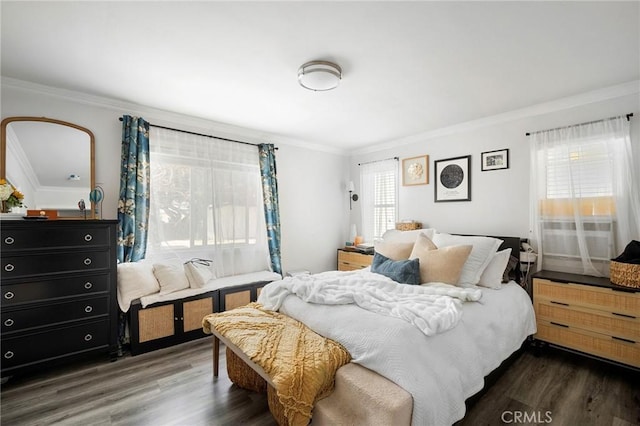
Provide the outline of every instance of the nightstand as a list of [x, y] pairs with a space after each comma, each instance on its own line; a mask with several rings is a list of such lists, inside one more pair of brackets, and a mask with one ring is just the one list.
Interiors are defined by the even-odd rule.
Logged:
[[548, 271], [541, 271], [533, 275], [533, 301], [537, 324], [536, 340], [629, 366], [640, 368], [640, 289], [617, 286], [610, 283], [610, 279]]
[[357, 251], [353, 251], [345, 249], [338, 249], [337, 254], [337, 269], [340, 271], [348, 271], [360, 269], [364, 268], [371, 265], [373, 258], [374, 254], [370, 254], [362, 253]]

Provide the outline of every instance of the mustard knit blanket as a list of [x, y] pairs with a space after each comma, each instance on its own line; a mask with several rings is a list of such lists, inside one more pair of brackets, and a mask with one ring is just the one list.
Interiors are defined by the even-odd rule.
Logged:
[[252, 361], [261, 366], [271, 379], [289, 425], [307, 425], [310, 419], [314, 403], [332, 392], [336, 370], [351, 360], [350, 354], [339, 344], [317, 334], [300, 322], [280, 313], [264, 309], [259, 303], [252, 303], [246, 306], [223, 312], [211, 314], [203, 318], [203, 330], [210, 335], [213, 328], [243, 351]]

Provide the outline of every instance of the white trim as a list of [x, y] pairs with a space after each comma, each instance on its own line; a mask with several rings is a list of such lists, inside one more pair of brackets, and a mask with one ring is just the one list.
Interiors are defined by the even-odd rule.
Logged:
[[577, 107], [633, 94], [640, 93], [640, 79], [604, 88], [577, 95], [563, 98], [499, 114], [465, 122], [386, 142], [351, 151], [351, 155], [362, 155], [410, 144], [448, 135], [464, 132], [525, 118]]
[[347, 150], [311, 142], [288, 138], [284, 136], [236, 126], [202, 118], [195, 117], [138, 104], [90, 94], [30, 82], [3, 76], [1, 80], [2, 87], [23, 90], [84, 104], [113, 110], [120, 114], [124, 112], [139, 114], [149, 121], [155, 124], [182, 128], [187, 126], [186, 130], [233, 139], [242, 139], [252, 143], [262, 143], [266, 142], [294, 146], [307, 149], [346, 156], [349, 154]]

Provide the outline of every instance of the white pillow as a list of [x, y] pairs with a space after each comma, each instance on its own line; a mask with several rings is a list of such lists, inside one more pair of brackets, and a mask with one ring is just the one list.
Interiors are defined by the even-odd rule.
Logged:
[[184, 289], [189, 288], [189, 283], [182, 264], [161, 264], [157, 263], [153, 265], [153, 273], [160, 285], [160, 290], [159, 295], [163, 295]]
[[495, 254], [482, 274], [479, 283], [476, 285], [494, 289], [501, 289], [504, 272], [507, 266], [511, 253], [512, 249], [510, 248], [500, 251]]
[[125, 262], [117, 265], [117, 297], [120, 309], [126, 313], [129, 309], [131, 302], [140, 297], [156, 293], [160, 290], [160, 286], [153, 272], [153, 265], [149, 262]]
[[211, 261], [200, 259], [192, 259], [184, 264], [184, 270], [191, 288], [201, 288], [210, 280], [215, 278], [215, 274], [211, 266]]
[[502, 240], [490, 237], [478, 236], [466, 236], [452, 235], [444, 233], [436, 233], [432, 239], [433, 243], [439, 248], [457, 245], [473, 245], [472, 251], [464, 265], [458, 284], [468, 284], [477, 285], [483, 272], [502, 243]]
[[383, 239], [385, 242], [400, 243], [415, 243], [419, 234], [424, 234], [431, 240], [436, 231], [434, 228], [427, 228], [425, 229], [420, 229], [408, 231], [402, 231], [393, 229], [386, 231], [383, 235]]

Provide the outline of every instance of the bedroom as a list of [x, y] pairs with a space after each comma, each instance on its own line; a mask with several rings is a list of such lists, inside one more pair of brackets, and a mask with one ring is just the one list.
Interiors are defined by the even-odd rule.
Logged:
[[[573, 3], [569, 4], [509, 3], [504, 5], [453, 3], [333, 3], [331, 7], [310, 3], [232, 5], [213, 2], [209, 14], [195, 14], [193, 5], [146, 7], [144, 3], [132, 3], [123, 25], [117, 8], [103, 3], [60, 3], [2, 2], [2, 117], [24, 116], [49, 117], [77, 123], [93, 131], [96, 139], [96, 183], [104, 187], [104, 219], [115, 219], [119, 185], [121, 115], [140, 115], [151, 123], [258, 143], [266, 141], [276, 144], [282, 228], [282, 262], [284, 271], [306, 270], [317, 272], [336, 269], [336, 251], [349, 237], [352, 223], [360, 230], [361, 199], [349, 211], [348, 182], [354, 181], [360, 194], [358, 164], [396, 156], [402, 159], [429, 154], [430, 184], [415, 187], [398, 185], [398, 219], [410, 219], [446, 232], [488, 235], [507, 235], [529, 238], [529, 148], [526, 133], [632, 113], [631, 132], [635, 170], [640, 164], [639, 136], [638, 3]], [[472, 202], [434, 203], [433, 167], [436, 160], [471, 155]], [[343, 67], [343, 80], [333, 92], [315, 93], [302, 89], [295, 78], [299, 66], [308, 60], [333, 59]], [[129, 36], [122, 25], [135, 26], [134, 16], [149, 14], [142, 29], [160, 38], [138, 48], [151, 60], [149, 76], [143, 70], [146, 65], [132, 61], [138, 56]], [[509, 169], [482, 173], [480, 153], [509, 148]], [[214, 20], [183, 27], [162, 19], [166, 15]], [[228, 49], [212, 43], [195, 44], [201, 37], [224, 37]], [[165, 76], [160, 70], [182, 60], [186, 65]], [[118, 86], [144, 82], [126, 94]], [[191, 56], [205, 56], [206, 62], [189, 65]], [[316, 25], [319, 29], [307, 38], [298, 36]], [[223, 58], [230, 68], [220, 66], [215, 57]], [[136, 64], [128, 70], [122, 63]], [[206, 101], [221, 97], [225, 102]], [[177, 79], [175, 87], [166, 84]]]

